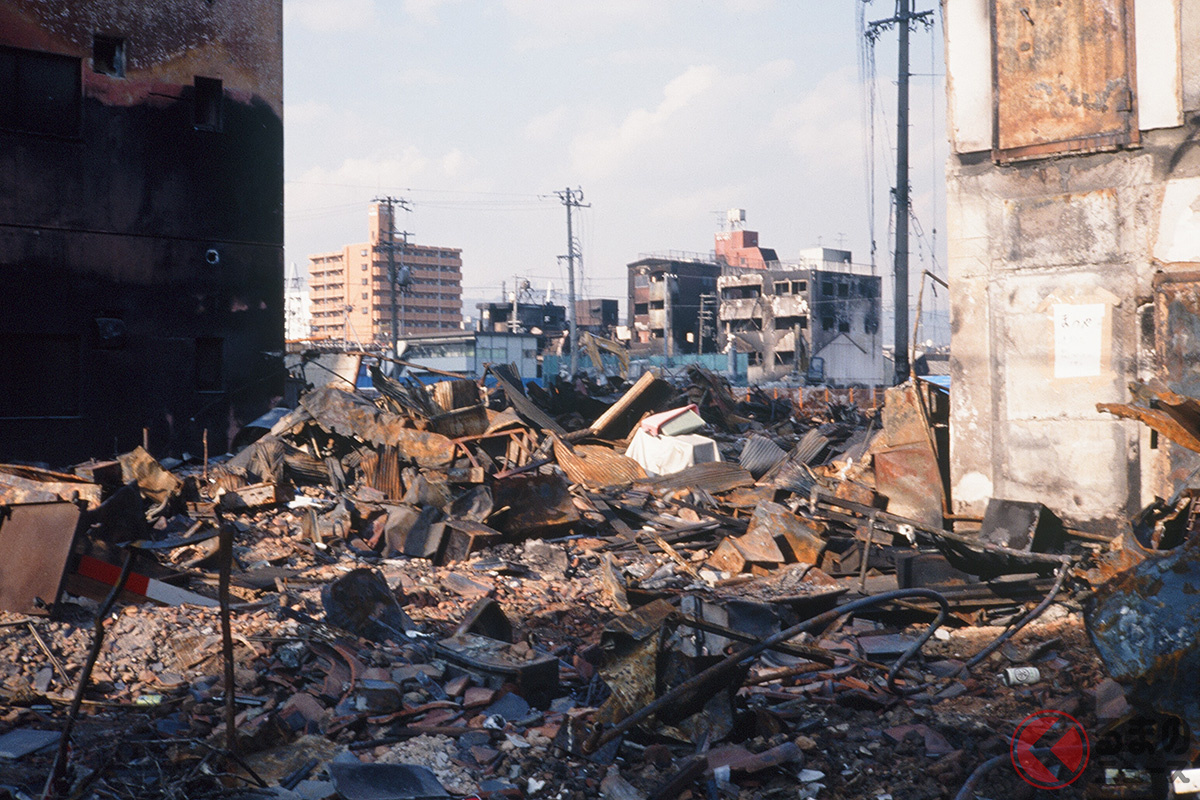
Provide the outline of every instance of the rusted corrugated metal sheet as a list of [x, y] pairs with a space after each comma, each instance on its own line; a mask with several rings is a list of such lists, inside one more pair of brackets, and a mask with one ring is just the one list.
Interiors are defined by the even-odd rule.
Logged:
[[82, 500], [90, 510], [99, 507], [102, 489], [99, 485], [72, 475], [20, 465], [0, 465], [0, 503], [26, 503]]
[[717, 493], [752, 485], [754, 481], [750, 472], [736, 465], [725, 462], [706, 462], [685, 469], [675, 474], [637, 481], [637, 486], [659, 493], [694, 488]]
[[608, 447], [597, 445], [577, 445], [572, 449], [557, 438], [553, 437], [555, 460], [573, 482], [594, 489], [627, 486], [636, 480], [647, 478], [646, 473], [638, 462]]
[[992, 0], [995, 126], [995, 155], [999, 161], [1032, 158], [1060, 152], [1105, 150], [1139, 142], [1133, 74], [1133, 0]]
[[761, 477], [788, 457], [786, 452], [767, 437], [756, 434], [747, 438], [739, 458], [739, 464], [757, 478]]

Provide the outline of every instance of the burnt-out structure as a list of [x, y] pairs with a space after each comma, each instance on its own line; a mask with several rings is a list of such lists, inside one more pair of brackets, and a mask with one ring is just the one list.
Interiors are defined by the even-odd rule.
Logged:
[[576, 300], [577, 328], [602, 336], [611, 338], [620, 322], [618, 300], [609, 298], [590, 298]]
[[627, 265], [629, 306], [627, 311], [631, 336], [631, 351], [653, 355], [675, 355], [716, 351], [715, 326], [703, 324], [705, 318], [712, 319], [716, 308], [717, 279], [723, 269], [716, 262], [697, 255], [673, 254], [649, 255]]
[[197, 452], [205, 429], [213, 452], [221, 452], [238, 426], [258, 416], [283, 389], [282, 0], [215, 3], [202, 0], [10, 0], [0, 6], [0, 332], [0, 458], [48, 461], [55, 465], [129, 449], [141, 443], [145, 428], [154, 454]]
[[805, 375], [814, 356], [823, 359], [823, 380], [836, 385], [879, 385], [884, 379], [884, 365], [880, 327], [881, 280], [878, 276], [785, 266], [777, 263], [772, 269], [729, 270], [718, 281], [720, 297], [718, 315], [723, 347], [730, 343], [736, 351], [749, 353], [749, 377], [751, 381], [778, 379], [790, 374]]

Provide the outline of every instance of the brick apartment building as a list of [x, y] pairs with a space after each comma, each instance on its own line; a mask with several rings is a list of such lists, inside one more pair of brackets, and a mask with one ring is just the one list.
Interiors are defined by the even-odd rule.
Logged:
[[[389, 278], [389, 256], [394, 258], [397, 271], [408, 276], [408, 285], [396, 297], [399, 334], [421, 334], [462, 329], [462, 270], [461, 249], [417, 244], [401, 240], [395, 230], [388, 205], [374, 203], [369, 207], [368, 241], [344, 246], [341, 250], [308, 256], [308, 261], [312, 336], [317, 339], [369, 343], [386, 343], [391, 335], [392, 301]], [[394, 241], [394, 256], [389, 255], [389, 241]]]

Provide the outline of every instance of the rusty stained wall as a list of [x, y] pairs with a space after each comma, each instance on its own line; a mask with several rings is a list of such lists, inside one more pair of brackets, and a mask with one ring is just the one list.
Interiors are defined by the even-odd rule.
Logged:
[[[989, 497], [1041, 501], [1079, 528], [1115, 534], [1148, 499], [1174, 490], [1169, 471], [1180, 466], [1161, 441], [1155, 448], [1143, 427], [1095, 412], [1097, 402], [1129, 402], [1128, 382], [1159, 375], [1181, 390], [1187, 389], [1164, 371], [1161, 342], [1165, 304], [1160, 303], [1148, 338], [1145, 314], [1154, 300], [1156, 275], [1191, 268], [1182, 261], [1200, 260], [1200, 154], [1191, 141], [1194, 130], [1174, 129], [1146, 133], [1141, 150], [1043, 161], [1016, 167], [954, 163], [948, 181], [949, 264], [952, 289], [952, 498], [958, 513], [981, 513]], [[1174, 344], [1194, 360], [1200, 357], [1200, 341], [1176, 338]], [[1087, 325], [1083, 334], [1061, 333], [1056, 326]]]
[[[1106, 11], [1123, 9], [1141, 28], [1096, 45], [1098, 67], [1120, 66], [1114, 51], [1125, 45], [1139, 129], [1121, 151], [1082, 153], [1074, 150], [1107, 112], [1076, 118], [1054, 135], [1064, 137], [1063, 153], [1011, 162], [997, 149], [996, 103], [982, 104], [978, 95], [993, 97], [991, 7], [987, 0], [944, 2], [951, 153], [947, 167], [948, 262], [951, 287], [951, 496], [955, 512], [982, 515], [989, 497], [1043, 502], [1075, 527], [1113, 535], [1127, 527], [1128, 518], [1156, 495], [1168, 496], [1197, 458], [1151, 438], [1145, 427], [1096, 412], [1096, 402], [1129, 402], [1129, 382], [1157, 376], [1179, 391], [1194, 391], [1197, 380], [1181, 364], [1200, 363], [1200, 342], [1189, 333], [1200, 328], [1180, 315], [1181, 302], [1167, 303], [1162, 275], [1177, 276], [1195, 270], [1200, 253], [1200, 119], [1200, 0], [1133, 0], [1134, 15], [1123, 2], [1100, 3]], [[1058, 62], [1076, 64], [1076, 73], [1057, 84], [1060, 88], [1089, 76], [1091, 48]], [[1068, 121], [1075, 106], [1069, 92], [1046, 109]], [[1036, 23], [1045, 5], [995, 0], [997, 7], [1027, 9]], [[1020, 48], [1020, 38], [997, 32], [994, 41]], [[997, 64], [1015, 63], [1020, 51], [999, 54]]]
[[[58, 464], [132, 448], [147, 427], [155, 454], [198, 452], [200, 432], [208, 428], [213, 450], [222, 451], [232, 430], [264, 411], [283, 386], [276, 353], [282, 349], [282, 13], [280, 0], [212, 4], [206, 0], [49, 2], [14, 0], [0, 7], [0, 45], [80, 59], [79, 129], [57, 137], [13, 128], [0, 129], [0, 290], [5, 301], [0, 326], [0, 424], [0, 459], [33, 459]], [[197, 129], [194, 81], [197, 76], [221, 80], [219, 130]], [[91, 60], [94, 35], [123, 38], [126, 58], [124, 78], [95, 72]]]

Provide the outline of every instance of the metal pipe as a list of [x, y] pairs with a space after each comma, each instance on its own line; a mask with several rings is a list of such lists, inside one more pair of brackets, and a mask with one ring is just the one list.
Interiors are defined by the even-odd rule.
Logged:
[[949, 613], [949, 604], [940, 593], [927, 589], [915, 588], [897, 590], [856, 600], [785, 629], [741, 651], [735, 653], [673, 688], [607, 730], [598, 729], [592, 740], [585, 743], [583, 748], [586, 753], [593, 752], [655, 714], [659, 710], [716, 677], [755, 657], [777, 644], [788, 640], [811, 629], [821, 627], [846, 614], [895, 600], [920, 597], [937, 601], [940, 606], [938, 616], [923, 635], [899, 658], [888, 675], [888, 688], [901, 694], [894, 684], [897, 673], [928, 639]]
[[83, 696], [89, 682], [104, 641], [104, 620], [111, 611], [116, 600], [123, 590], [130, 575], [133, 561], [133, 552], [127, 549], [118, 579], [99, 608], [94, 619], [94, 637], [87, 659], [80, 673], [78, 683], [69, 709], [56, 756], [42, 793], [42, 800], [57, 796], [68, 763], [71, 734], [83, 701]]
[[964, 664], [955, 674], [957, 675], [975, 666], [992, 653], [1028, 624], [1042, 614], [1049, 606], [1064, 584], [1069, 568], [1069, 564], [1063, 564], [1058, 570], [1055, 581], [1046, 597], [1032, 610], [1014, 625], [999, 636], [990, 644]]

